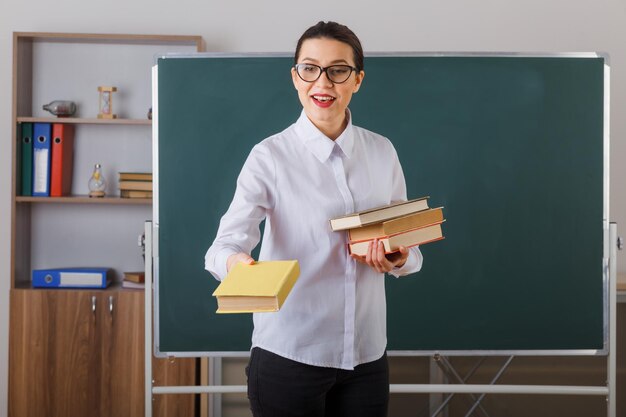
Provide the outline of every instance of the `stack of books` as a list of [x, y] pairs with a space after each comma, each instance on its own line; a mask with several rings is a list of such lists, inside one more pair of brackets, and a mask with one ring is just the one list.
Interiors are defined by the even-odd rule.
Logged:
[[123, 198], [152, 198], [152, 173], [140, 172], [119, 172], [119, 182], [120, 196]]
[[428, 208], [428, 196], [417, 199], [401, 202], [351, 214], [330, 220], [331, 227], [333, 231], [347, 230], [349, 235], [349, 247], [350, 253], [362, 256], [366, 255], [370, 242], [376, 239], [383, 243], [386, 254], [398, 251], [400, 246], [409, 247], [424, 244], [443, 239], [442, 223], [445, 221], [442, 207], [434, 208]]
[[122, 282], [122, 288], [132, 288], [141, 289], [145, 288], [145, 271], [138, 271], [136, 272], [124, 272], [124, 278]]

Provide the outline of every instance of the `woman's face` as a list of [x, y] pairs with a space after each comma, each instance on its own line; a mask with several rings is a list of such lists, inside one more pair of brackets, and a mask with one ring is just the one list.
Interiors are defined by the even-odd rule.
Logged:
[[[297, 75], [296, 70], [292, 68], [292, 79], [302, 105], [306, 114], [316, 127], [333, 139], [337, 137], [344, 130], [345, 112], [353, 94], [358, 91], [364, 76], [364, 72], [357, 73], [353, 72], [345, 83], [332, 83], [324, 72], [315, 82], [305, 82]], [[297, 60], [298, 64], [304, 63], [313, 64], [325, 68], [331, 65], [344, 65], [355, 66], [351, 45], [329, 38], [306, 39], [301, 46], [300, 52]]]

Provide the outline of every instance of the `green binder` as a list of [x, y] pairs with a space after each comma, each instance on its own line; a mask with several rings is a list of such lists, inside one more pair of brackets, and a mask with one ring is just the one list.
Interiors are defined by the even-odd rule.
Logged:
[[33, 127], [32, 123], [21, 123], [20, 134], [21, 161], [20, 168], [21, 173], [19, 174], [21, 184], [19, 189], [22, 196], [32, 196], [32, 175], [33, 169], [32, 165], [33, 155]]

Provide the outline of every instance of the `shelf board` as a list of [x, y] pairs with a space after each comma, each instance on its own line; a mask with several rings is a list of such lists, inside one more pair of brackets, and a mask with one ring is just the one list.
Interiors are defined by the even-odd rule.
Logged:
[[56, 291], [54, 292], [63, 291], [97, 291], [102, 292], [109, 291], [121, 291], [126, 292], [128, 291], [133, 292], [140, 291], [144, 291], [144, 289], [126, 288], [122, 287], [122, 282], [112, 282], [108, 287], [104, 288], [79, 288], [57, 287], [33, 287], [31, 279], [23, 280], [16, 283], [14, 289], [17, 290], [40, 291]]
[[195, 46], [198, 53], [204, 51], [204, 42], [201, 36], [175, 35], [148, 35], [126, 34], [105, 34], [83, 33], [64, 33], [42, 32], [14, 32], [14, 39], [21, 41], [36, 42], [86, 43], [103, 44], [109, 43], [113, 44], [162, 45], [184, 45]]
[[107, 204], [130, 205], [147, 205], [152, 204], [152, 198], [127, 198], [115, 197], [91, 198], [88, 196], [77, 196], [55, 197], [42, 197], [18, 196], [14, 199], [18, 203], [60, 203], [65, 204], [69, 203], [80, 204]]
[[80, 124], [92, 124], [115, 125], [151, 125], [153, 120], [147, 119], [125, 119], [121, 118], [115, 119], [82, 118], [73, 118], [39, 117], [18, 117], [17, 120], [18, 123], [28, 122], [53, 123]]

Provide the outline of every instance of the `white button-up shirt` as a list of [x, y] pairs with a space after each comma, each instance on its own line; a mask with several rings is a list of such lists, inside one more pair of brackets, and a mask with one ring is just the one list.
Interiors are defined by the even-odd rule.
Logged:
[[[275, 313], [255, 313], [252, 344], [287, 358], [310, 365], [348, 369], [380, 358], [386, 349], [386, 309], [384, 275], [350, 257], [347, 247], [347, 231], [332, 232], [328, 219], [406, 199], [405, 179], [395, 149], [388, 139], [349, 123], [343, 133], [334, 141], [322, 134], [303, 112], [297, 122], [282, 132], [263, 140], [252, 149], [238, 177], [236, 191], [230, 207], [221, 220], [216, 238], [205, 257], [205, 268], [220, 281], [227, 275], [226, 264], [228, 256], [240, 252], [250, 253], [260, 240], [259, 222], [266, 220], [259, 260], [299, 260], [300, 276], [280, 311]], [[422, 255], [417, 247], [413, 247], [404, 266], [391, 271], [392, 275], [399, 276], [418, 271], [422, 264]]]

